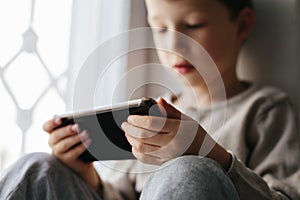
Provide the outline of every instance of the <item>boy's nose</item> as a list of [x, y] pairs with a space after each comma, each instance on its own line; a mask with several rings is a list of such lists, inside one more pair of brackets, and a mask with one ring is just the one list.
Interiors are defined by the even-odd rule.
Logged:
[[180, 33], [175, 31], [171, 31], [169, 34], [168, 39], [167, 37], [168, 50], [172, 51], [181, 55], [183, 55], [187, 53], [188, 49], [187, 41], [184, 41], [187, 39]]

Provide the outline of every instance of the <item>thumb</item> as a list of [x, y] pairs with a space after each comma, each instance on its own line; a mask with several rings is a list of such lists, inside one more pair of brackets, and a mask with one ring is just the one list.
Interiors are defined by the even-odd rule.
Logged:
[[158, 106], [161, 113], [165, 116], [167, 116], [167, 118], [180, 119], [181, 119], [181, 115], [182, 115], [180, 111], [177, 110], [177, 109], [167, 102], [161, 97], [160, 97], [157, 101]]

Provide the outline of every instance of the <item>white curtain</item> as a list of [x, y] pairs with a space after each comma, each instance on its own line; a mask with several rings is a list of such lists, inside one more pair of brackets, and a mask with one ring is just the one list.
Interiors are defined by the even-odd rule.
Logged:
[[[101, 45], [115, 36], [130, 28], [130, 15], [131, 1], [127, 0], [92, 0], [88, 1], [74, 0], [73, 5], [73, 10], [70, 48], [69, 69], [70, 77], [68, 93], [70, 103], [67, 107], [72, 110], [73, 108], [72, 102], [74, 101], [74, 87], [78, 84], [86, 84], [84, 83], [76, 83], [77, 79], [84, 67], [83, 65], [86, 60], [96, 48], [101, 48]], [[113, 89], [118, 79], [126, 70], [127, 61], [125, 57], [116, 63], [117, 66], [114, 66], [109, 69], [109, 76], [105, 76], [102, 81], [106, 83], [103, 85], [98, 85], [101, 89], [92, 95], [98, 96], [96, 104], [97, 105], [109, 104], [113, 93]], [[104, 70], [105, 66], [97, 66], [98, 60], [94, 59], [88, 61], [90, 65], [95, 65], [95, 71], [91, 71], [84, 75], [88, 81], [94, 80], [100, 82], [100, 77], [96, 77], [96, 70]], [[79, 101], [81, 101], [82, 107], [90, 106], [86, 102], [87, 100], [85, 96], [81, 96]], [[119, 94], [114, 96], [114, 101], [122, 101], [125, 94]], [[125, 91], [126, 84], [123, 91]]]

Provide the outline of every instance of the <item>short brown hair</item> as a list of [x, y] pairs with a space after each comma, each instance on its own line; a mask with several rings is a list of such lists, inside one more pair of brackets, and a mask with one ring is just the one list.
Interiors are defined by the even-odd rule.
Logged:
[[232, 18], [235, 19], [237, 18], [239, 14], [245, 7], [249, 7], [253, 9], [253, 5], [252, 0], [217, 0], [221, 3], [227, 6], [230, 12]]

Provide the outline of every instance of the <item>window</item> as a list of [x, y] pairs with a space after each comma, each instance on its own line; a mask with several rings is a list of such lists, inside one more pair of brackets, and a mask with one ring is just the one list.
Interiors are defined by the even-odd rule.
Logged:
[[[43, 123], [54, 115], [72, 109], [72, 95], [74, 84], [83, 62], [91, 52], [95, 48], [102, 42], [119, 33], [128, 29], [129, 25], [128, 18], [131, 6], [130, 1], [121, 1], [116, 0], [106, 1], [93, 0], [89, 1], [67, 0], [45, 0], [41, 1], [31, 0], [11, 0], [0, 2], [0, 90], [1, 97], [0, 110], [1, 129], [0, 136], [0, 173], [8, 166], [23, 154], [38, 151], [50, 152], [51, 150], [48, 146], [48, 136], [42, 129]], [[116, 76], [120, 76], [120, 71], [125, 69], [116, 67], [110, 80], [114, 81]], [[108, 103], [106, 99], [102, 98], [100, 104]], [[108, 83], [107, 92], [113, 84]], [[125, 59], [120, 65], [127, 64]]]
[[48, 135], [42, 131], [42, 124], [55, 113], [60, 113], [65, 110], [66, 90], [67, 81], [68, 57], [72, 0], [66, 0], [62, 1], [56, 0], [38, 1], [22, 0], [0, 1], [0, 25], [1, 29], [0, 40], [0, 91], [1, 95], [0, 114], [1, 123], [0, 142], [0, 172], [21, 155], [28, 152], [39, 151], [50, 151], [47, 142]]

